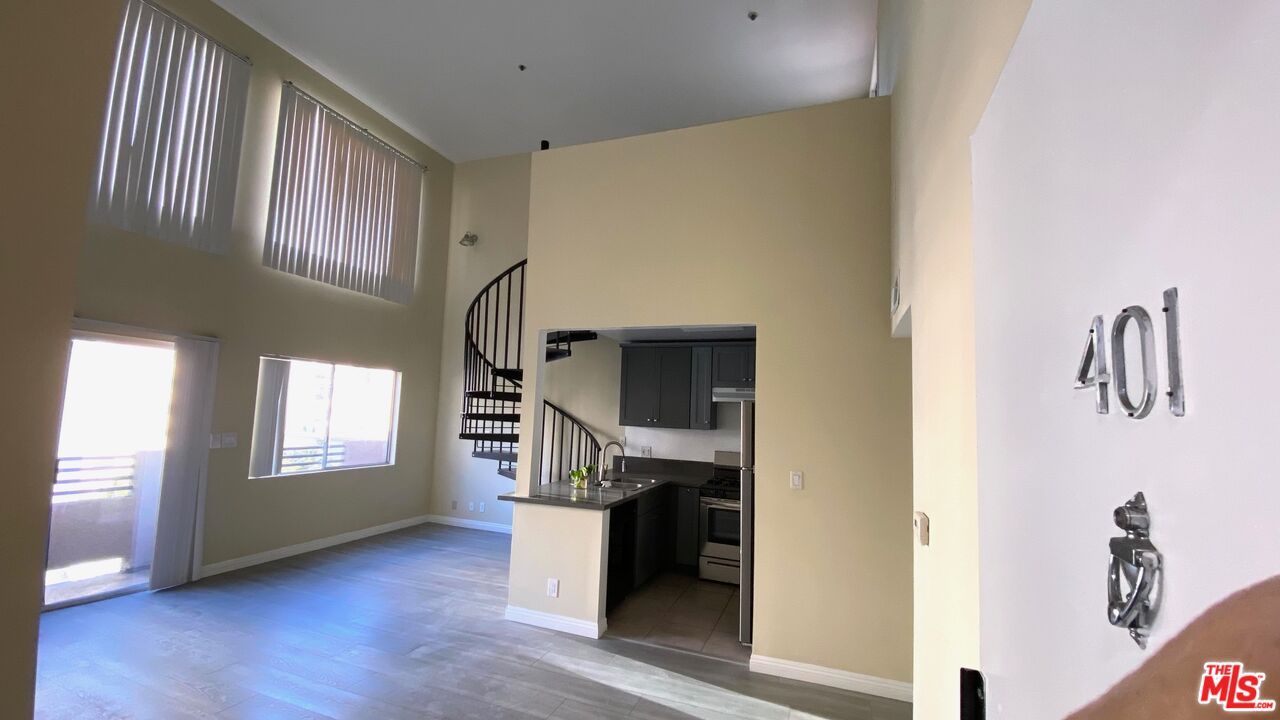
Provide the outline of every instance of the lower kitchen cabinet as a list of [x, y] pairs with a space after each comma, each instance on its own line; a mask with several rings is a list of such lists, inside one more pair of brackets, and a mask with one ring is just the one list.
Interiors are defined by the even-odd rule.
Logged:
[[674, 542], [673, 533], [674, 529], [671, 520], [669, 487], [662, 487], [641, 495], [632, 504], [636, 506], [634, 572], [633, 586], [638, 587], [658, 573], [671, 565]]
[[612, 610], [634, 589], [636, 537], [636, 510], [635, 503], [626, 503], [610, 510], [610, 524], [606, 597], [606, 611]]

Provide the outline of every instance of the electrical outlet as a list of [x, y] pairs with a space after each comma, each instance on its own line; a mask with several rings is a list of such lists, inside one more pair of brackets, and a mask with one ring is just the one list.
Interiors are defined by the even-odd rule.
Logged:
[[238, 445], [238, 434], [234, 432], [221, 433], [221, 448], [236, 448]]
[[554, 598], [558, 598], [559, 592], [559, 580], [556, 578], [548, 578], [546, 591], [548, 597]]
[[470, 512], [474, 512], [476, 508], [475, 506], [475, 502], [473, 501], [469, 501], [468, 504], [468, 511]]
[[454, 499], [451, 503], [451, 509], [453, 510], [457, 510], [458, 508], [458, 502]]
[[642, 458], [652, 458], [652, 446], [642, 446], [640, 454]]
[[793, 490], [802, 490], [804, 486], [804, 481], [803, 472], [799, 471], [791, 471], [789, 477], [789, 487]]
[[481, 513], [485, 513], [485, 504], [484, 502], [480, 502], [478, 507], [478, 511]]

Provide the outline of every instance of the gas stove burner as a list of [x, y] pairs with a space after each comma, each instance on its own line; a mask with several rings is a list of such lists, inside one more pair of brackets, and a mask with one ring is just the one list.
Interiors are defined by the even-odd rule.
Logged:
[[736, 500], [741, 498], [741, 484], [737, 470], [721, 469], [717, 467], [715, 476], [701, 487], [701, 496]]

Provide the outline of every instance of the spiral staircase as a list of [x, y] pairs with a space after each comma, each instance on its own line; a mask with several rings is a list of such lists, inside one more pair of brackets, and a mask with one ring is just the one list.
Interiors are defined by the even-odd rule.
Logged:
[[[499, 474], [514, 480], [521, 418], [522, 385], [524, 380], [523, 353], [527, 259], [517, 263], [489, 282], [476, 296], [467, 310], [464, 327], [463, 398], [459, 439], [473, 442], [472, 457], [497, 461]], [[597, 462], [601, 446], [593, 434], [575, 417], [562, 408], [545, 400], [542, 410], [542, 466], [537, 474], [540, 483], [564, 480], [573, 469]], [[548, 333], [544, 350], [546, 362], [552, 362], [572, 357], [574, 344], [597, 339], [596, 332], [564, 330]]]

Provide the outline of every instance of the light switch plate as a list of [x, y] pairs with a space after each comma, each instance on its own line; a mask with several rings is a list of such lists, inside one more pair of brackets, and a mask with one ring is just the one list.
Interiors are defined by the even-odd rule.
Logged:
[[556, 578], [548, 578], [546, 591], [548, 597], [554, 598], [558, 598], [559, 592], [559, 580]]
[[478, 510], [480, 513], [484, 513], [486, 509], [485, 506], [485, 502], [480, 502], [478, 506]]
[[789, 487], [793, 490], [802, 490], [804, 486], [804, 481], [803, 472], [799, 471], [791, 471], [789, 475]]
[[209, 449], [220, 449], [222, 446], [222, 438], [221, 434], [214, 433], [209, 436]]

